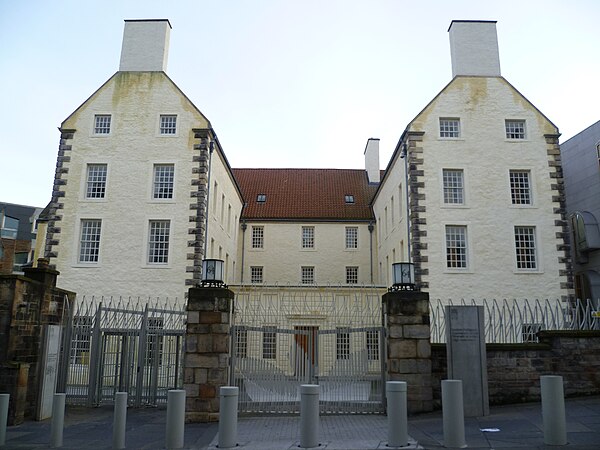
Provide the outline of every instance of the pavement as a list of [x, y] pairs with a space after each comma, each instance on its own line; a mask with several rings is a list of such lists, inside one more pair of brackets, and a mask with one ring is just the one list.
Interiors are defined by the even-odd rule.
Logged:
[[[556, 450], [562, 448], [566, 450], [600, 450], [600, 397], [587, 397], [566, 400], [567, 446], [544, 446], [541, 404], [533, 403], [503, 406], [490, 408], [490, 416], [465, 419], [465, 437], [469, 449], [477, 450], [481, 449]], [[383, 415], [333, 415], [320, 417], [317, 450], [349, 450], [390, 449], [387, 445], [387, 417]], [[271, 416], [247, 417], [241, 416], [238, 421], [238, 450], [279, 450], [298, 449], [300, 442], [300, 416]], [[111, 407], [85, 408], [66, 406], [63, 449], [112, 449], [112, 429], [113, 411]], [[166, 409], [156, 408], [144, 408], [127, 410], [126, 449], [165, 449]], [[444, 448], [442, 412], [414, 415], [408, 418], [409, 446], [400, 448], [440, 449]], [[41, 449], [50, 448], [50, 420], [38, 422], [30, 421], [7, 429], [6, 444], [2, 449]], [[186, 424], [184, 449], [218, 450], [218, 424]]]

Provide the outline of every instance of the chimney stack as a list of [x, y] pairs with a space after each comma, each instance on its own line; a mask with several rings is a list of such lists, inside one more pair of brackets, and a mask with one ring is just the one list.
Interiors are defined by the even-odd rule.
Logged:
[[492, 77], [501, 76], [497, 35], [496, 26], [496, 21], [471, 21], [453, 20], [448, 30], [450, 42], [452, 65], [452, 73], [453, 77], [462, 75], [467, 76], [483, 76]]
[[170, 22], [166, 19], [149, 19], [145, 20], [125, 20], [122, 48], [119, 71], [166, 71], [168, 55], [169, 39], [171, 27]]
[[379, 152], [379, 138], [372, 138], [368, 139], [364, 153], [365, 157], [365, 169], [367, 173], [369, 183], [380, 183]]

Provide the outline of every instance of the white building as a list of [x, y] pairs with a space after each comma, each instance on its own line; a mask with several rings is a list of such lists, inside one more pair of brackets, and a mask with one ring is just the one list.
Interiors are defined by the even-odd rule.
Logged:
[[[61, 124], [61, 140], [49, 217], [46, 254], [61, 273], [61, 286], [85, 296], [102, 296], [183, 297], [188, 287], [199, 280], [201, 264], [207, 246], [208, 257], [219, 257], [227, 262], [226, 281], [233, 277], [236, 262], [238, 221], [243, 201], [222, 149], [210, 123], [165, 73], [171, 25], [167, 20], [126, 21], [119, 70]], [[206, 220], [207, 201], [211, 217]], [[205, 241], [205, 230], [208, 225], [208, 237]]]
[[[378, 227], [378, 264], [388, 269], [392, 261], [402, 259], [415, 261], [417, 282], [434, 298], [447, 299], [561, 298], [568, 294], [573, 285], [567, 278], [570, 261], [566, 242], [565, 209], [557, 127], [501, 76], [495, 22], [469, 21], [453, 21], [449, 29], [453, 78], [406, 127], [386, 170], [373, 204]], [[410, 247], [406, 245], [407, 213], [410, 221]], [[408, 212], [405, 211], [407, 178], [409, 187]], [[391, 284], [382, 268], [383, 283]]]

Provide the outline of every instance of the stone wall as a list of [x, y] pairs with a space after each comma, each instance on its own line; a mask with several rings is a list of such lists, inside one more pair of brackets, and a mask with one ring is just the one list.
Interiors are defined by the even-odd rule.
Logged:
[[[539, 333], [540, 343], [510, 344], [487, 344], [487, 352], [489, 395], [490, 404], [495, 405], [535, 401], [540, 401], [540, 375], [559, 375], [563, 377], [565, 396], [569, 397], [600, 394], [600, 331], [543, 331]], [[432, 349], [432, 371], [434, 408], [439, 408], [441, 404], [440, 381], [447, 378], [446, 355], [446, 344], [433, 344]]]
[[26, 276], [8, 275], [0, 276], [0, 392], [11, 393], [9, 423], [14, 425], [25, 418], [33, 418], [37, 407], [40, 382], [40, 360], [42, 356], [44, 325], [61, 323], [66, 297], [73, 301], [75, 294], [55, 287], [58, 272], [48, 268], [46, 263], [40, 267], [24, 269]]

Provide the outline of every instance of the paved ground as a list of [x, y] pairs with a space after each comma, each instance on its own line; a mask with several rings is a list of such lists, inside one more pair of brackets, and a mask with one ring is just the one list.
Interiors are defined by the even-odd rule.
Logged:
[[[515, 405], [491, 408], [490, 416], [465, 420], [465, 435], [469, 449], [506, 449], [529, 450], [537, 449], [600, 450], [600, 397], [581, 398], [566, 401], [568, 445], [563, 447], [544, 446], [543, 439], [541, 404]], [[319, 449], [340, 450], [387, 449], [387, 417], [377, 415], [348, 415], [344, 416], [325, 416], [320, 419]], [[299, 416], [277, 417], [240, 417], [238, 425], [238, 450], [278, 450], [297, 449], [299, 444]], [[64, 449], [110, 449], [112, 445], [112, 408], [105, 407], [92, 409], [68, 407], [65, 418]], [[165, 409], [128, 409], [127, 422], [127, 449], [165, 449], [165, 433], [166, 413]], [[441, 412], [409, 417], [410, 448], [443, 449], [443, 433]], [[39, 449], [50, 448], [50, 421], [38, 422], [27, 422], [19, 426], [8, 428], [6, 446], [2, 449]], [[185, 449], [218, 449], [218, 424], [187, 424], [185, 430]], [[486, 429], [500, 429], [495, 432], [482, 432]]]

